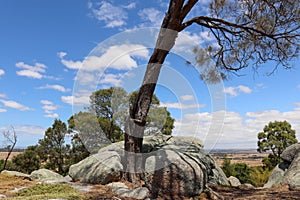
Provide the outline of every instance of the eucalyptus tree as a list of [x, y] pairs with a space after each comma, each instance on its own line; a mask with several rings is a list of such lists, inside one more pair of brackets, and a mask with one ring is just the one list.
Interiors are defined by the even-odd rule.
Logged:
[[125, 162], [126, 172], [125, 176], [127, 180], [135, 182], [142, 178], [143, 173], [142, 154], [143, 133], [152, 98], [160, 72], [162, 66], [168, 54], [173, 47], [179, 32], [184, 30], [193, 25], [199, 26], [203, 30], [209, 32], [214, 38], [217, 45], [208, 45], [202, 49], [195, 49], [197, 54], [196, 59], [199, 65], [204, 64], [209, 60], [212, 67], [204, 71], [203, 78], [211, 80], [218, 80], [224, 77], [228, 71], [237, 71], [250, 66], [256, 69], [269, 61], [275, 62], [275, 68], [282, 66], [285, 68], [290, 68], [289, 62], [298, 55], [299, 49], [299, 40], [300, 14], [299, 1], [291, 0], [212, 0], [210, 4], [208, 14], [196, 16], [189, 18], [189, 13], [199, 5], [197, 0], [170, 0], [168, 7], [163, 20], [161, 26], [153, 52], [149, 59], [143, 81], [135, 101], [130, 107], [130, 115], [128, 118], [125, 130], [125, 144], [126, 160]]

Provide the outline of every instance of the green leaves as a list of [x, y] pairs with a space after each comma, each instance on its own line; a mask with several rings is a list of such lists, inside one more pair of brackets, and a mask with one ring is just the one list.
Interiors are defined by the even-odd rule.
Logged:
[[258, 133], [258, 151], [261, 152], [265, 152], [270, 150], [273, 153], [269, 155], [269, 157], [263, 160], [264, 164], [267, 166], [275, 167], [277, 164], [281, 162], [281, 160], [280, 156], [284, 150], [285, 149], [289, 146], [293, 144], [298, 142], [296, 138], [295, 130], [292, 129], [290, 124], [286, 121], [280, 122], [281, 121], [276, 121], [274, 122], [269, 122], [269, 124], [264, 127], [263, 132]]

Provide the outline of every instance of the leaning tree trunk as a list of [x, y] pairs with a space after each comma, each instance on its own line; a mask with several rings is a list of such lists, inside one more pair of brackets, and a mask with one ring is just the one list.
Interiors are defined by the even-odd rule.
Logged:
[[153, 53], [149, 60], [142, 84], [140, 88], [134, 104], [130, 108], [130, 116], [127, 121], [125, 129], [125, 161], [124, 165], [125, 169], [125, 179], [132, 182], [137, 182], [143, 178], [143, 167], [142, 146], [146, 119], [150, 106], [152, 98], [158, 79], [161, 68], [167, 55], [174, 45], [180, 29], [184, 14], [182, 11], [184, 0], [171, 0], [168, 10], [165, 16], [157, 39], [155, 48]]

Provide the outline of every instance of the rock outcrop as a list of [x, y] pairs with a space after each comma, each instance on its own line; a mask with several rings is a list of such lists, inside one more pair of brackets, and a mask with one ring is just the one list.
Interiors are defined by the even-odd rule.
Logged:
[[145, 187], [140, 187], [132, 189], [131, 189], [123, 183], [121, 182], [114, 182], [106, 185], [107, 186], [111, 188], [113, 192], [114, 192], [122, 197], [124, 197], [136, 199], [145, 199], [150, 196], [150, 191]]
[[31, 180], [38, 180], [44, 182], [58, 182], [64, 179], [65, 178], [61, 175], [57, 173], [47, 169], [40, 169], [33, 171], [29, 176]]
[[12, 171], [4, 170], [0, 173], [3, 174], [11, 176], [15, 176], [20, 177], [24, 179], [28, 179], [31, 180], [30, 177], [30, 175], [16, 171]]
[[[160, 195], [167, 195], [173, 198], [191, 197], [200, 194], [206, 186], [206, 183], [229, 185], [226, 176], [210, 155], [203, 149], [203, 145], [201, 141], [192, 137], [181, 137], [160, 135], [148, 136], [144, 137], [143, 146], [143, 153], [145, 168], [145, 184], [150, 190], [154, 198]], [[95, 183], [106, 184], [112, 182], [117, 182], [121, 179], [121, 175], [123, 168], [121, 161], [124, 157], [124, 142], [118, 142], [110, 145], [99, 150], [97, 154], [93, 155], [70, 167], [69, 175], [75, 180], [79, 180], [88, 183]]]
[[123, 168], [120, 155], [116, 151], [100, 151], [96, 154], [90, 156], [76, 164], [71, 166], [69, 170], [69, 176], [75, 181], [80, 181], [86, 183], [94, 183], [105, 184], [116, 181], [120, 180]]
[[273, 171], [268, 181], [264, 186], [264, 188], [268, 188], [281, 185], [289, 185], [290, 188], [300, 190], [300, 143], [299, 143], [292, 145], [285, 149], [281, 156], [283, 160], [283, 162], [276, 166]]
[[228, 177], [228, 181], [232, 187], [237, 187], [241, 185], [240, 180], [237, 178], [233, 176], [229, 176], [231, 177]]

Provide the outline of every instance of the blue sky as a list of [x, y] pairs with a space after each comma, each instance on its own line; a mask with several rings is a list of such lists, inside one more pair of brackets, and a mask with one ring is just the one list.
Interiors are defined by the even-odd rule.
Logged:
[[[0, 130], [4, 131], [13, 126], [17, 133], [19, 140], [17, 145], [22, 147], [34, 144], [43, 136], [45, 129], [51, 126], [55, 118], [65, 121], [75, 112], [79, 110], [88, 103], [88, 95], [94, 90], [111, 86], [121, 86], [130, 91], [138, 88], [148, 59], [154, 46], [157, 31], [163, 17], [167, 4], [159, 0], [143, 1], [129, 0], [119, 1], [107, 0], [103, 1], [39, 0], [28, 0], [24, 1], [10, 0], [3, 0], [0, 4], [0, 24], [1, 28], [0, 37]], [[298, 139], [300, 139], [300, 65], [299, 59], [293, 63], [294, 68], [290, 70], [280, 68], [271, 75], [266, 75], [275, 67], [271, 62], [256, 72], [250, 69], [239, 72], [242, 76], [231, 75], [228, 80], [216, 85], [208, 85], [199, 78], [199, 69], [185, 64], [186, 59], [193, 59], [192, 48], [196, 45], [200, 46], [207, 42], [214, 42], [210, 34], [194, 26], [180, 35], [172, 52], [168, 57], [161, 73], [156, 93], [163, 105], [167, 106], [176, 120], [174, 135], [193, 135], [203, 140], [207, 148], [256, 148], [257, 134], [269, 121], [280, 120], [287, 120], [297, 132]], [[209, 1], [200, 1], [199, 5], [193, 10], [191, 16], [198, 12], [205, 12]]]

